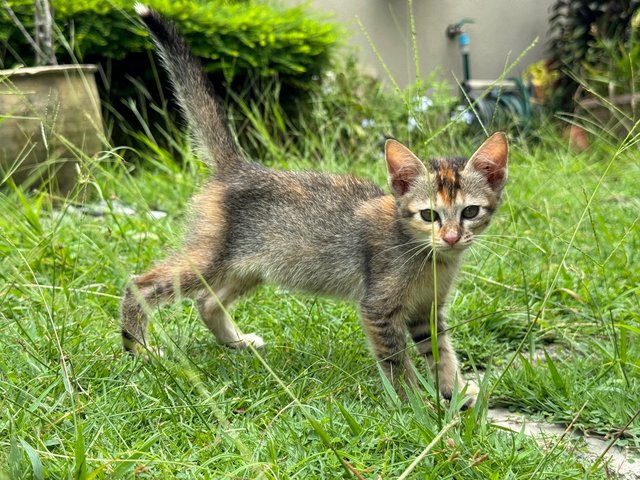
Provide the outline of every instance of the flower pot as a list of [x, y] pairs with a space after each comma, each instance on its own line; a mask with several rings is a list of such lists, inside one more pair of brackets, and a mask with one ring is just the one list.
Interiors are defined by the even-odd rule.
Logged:
[[5, 183], [9, 176], [18, 184], [28, 187], [44, 184], [54, 192], [64, 195], [71, 193], [77, 182], [78, 162], [95, 155], [103, 148], [104, 134], [99, 98], [95, 79], [96, 65], [65, 65], [15, 69], [0, 71], [0, 183]]
[[543, 103], [546, 99], [546, 95], [547, 85], [539, 84], [534, 83], [536, 82], [532, 82], [534, 97], [539, 103]]

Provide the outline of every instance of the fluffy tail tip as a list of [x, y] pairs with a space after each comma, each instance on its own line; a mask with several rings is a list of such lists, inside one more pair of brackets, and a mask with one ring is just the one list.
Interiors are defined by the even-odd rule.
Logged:
[[151, 15], [151, 9], [146, 5], [142, 3], [138, 2], [137, 1], [134, 5], [134, 9], [137, 14], [141, 17], [147, 17]]

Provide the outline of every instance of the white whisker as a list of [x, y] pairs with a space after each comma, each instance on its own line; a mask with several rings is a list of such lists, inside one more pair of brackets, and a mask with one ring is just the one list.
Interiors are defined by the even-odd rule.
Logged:
[[396, 260], [402, 259], [401, 258], [406, 255], [412, 254], [411, 256], [415, 255], [416, 253], [414, 252], [418, 251], [419, 254], [419, 252], [425, 245], [429, 246], [430, 245], [423, 242], [422, 241], [419, 245], [411, 247], [406, 251], [394, 258], [394, 262]]
[[431, 249], [431, 251], [427, 254], [423, 260], [419, 269], [419, 272], [423, 272], [422, 271], [427, 264], [433, 257], [433, 249]]
[[423, 243], [423, 240], [417, 239], [413, 239], [405, 243], [399, 245], [395, 245], [387, 248], [377, 253], [374, 257], [374, 258], [388, 251], [404, 247], [408, 245], [410, 245], [418, 243]]
[[[422, 253], [427, 249], [428, 249], [432, 248], [430, 244], [425, 244], [422, 249], [419, 250], [410, 257], [402, 264], [400, 268], [401, 268], [414, 258]], [[426, 256], [428, 257], [430, 256], [433, 250], [431, 250], [431, 252]]]

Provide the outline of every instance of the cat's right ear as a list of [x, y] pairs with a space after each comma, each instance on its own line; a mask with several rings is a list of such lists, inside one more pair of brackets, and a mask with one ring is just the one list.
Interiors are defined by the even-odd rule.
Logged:
[[506, 180], [509, 149], [507, 135], [503, 132], [496, 132], [485, 141], [471, 157], [465, 168], [470, 168], [475, 170], [484, 176], [491, 188], [496, 192], [500, 192]]
[[388, 171], [388, 178], [389, 184], [393, 192], [397, 196], [402, 196], [407, 192], [419, 177], [426, 177], [428, 174], [424, 165], [410, 150], [399, 142], [393, 139], [388, 139], [385, 143], [385, 155]]

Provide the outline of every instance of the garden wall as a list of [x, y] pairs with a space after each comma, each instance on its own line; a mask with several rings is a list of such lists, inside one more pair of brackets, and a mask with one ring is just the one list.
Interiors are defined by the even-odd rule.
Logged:
[[[505, 66], [513, 61], [538, 35], [539, 41], [535, 48], [530, 51], [514, 71], [514, 75], [520, 73], [527, 65], [545, 57], [550, 0], [458, 0], [454, 1], [432, 0], [414, 0], [414, 7], [420, 63], [422, 75], [440, 67], [450, 83], [455, 86], [455, 76], [462, 81], [462, 65], [457, 41], [448, 39], [445, 34], [446, 26], [467, 17], [476, 22], [465, 27], [471, 38], [471, 77], [482, 79], [495, 79], [502, 73]], [[385, 62], [401, 87], [415, 80], [413, 53], [411, 47], [410, 20], [408, 2], [404, 0], [312, 0], [311, 4], [316, 10], [333, 12], [336, 19], [345, 23], [352, 35], [350, 43], [358, 48], [361, 64], [381, 78], [386, 78], [386, 74], [356, 20], [357, 16], [372, 39]], [[309, 3], [305, 0], [284, 0], [287, 4]]]

